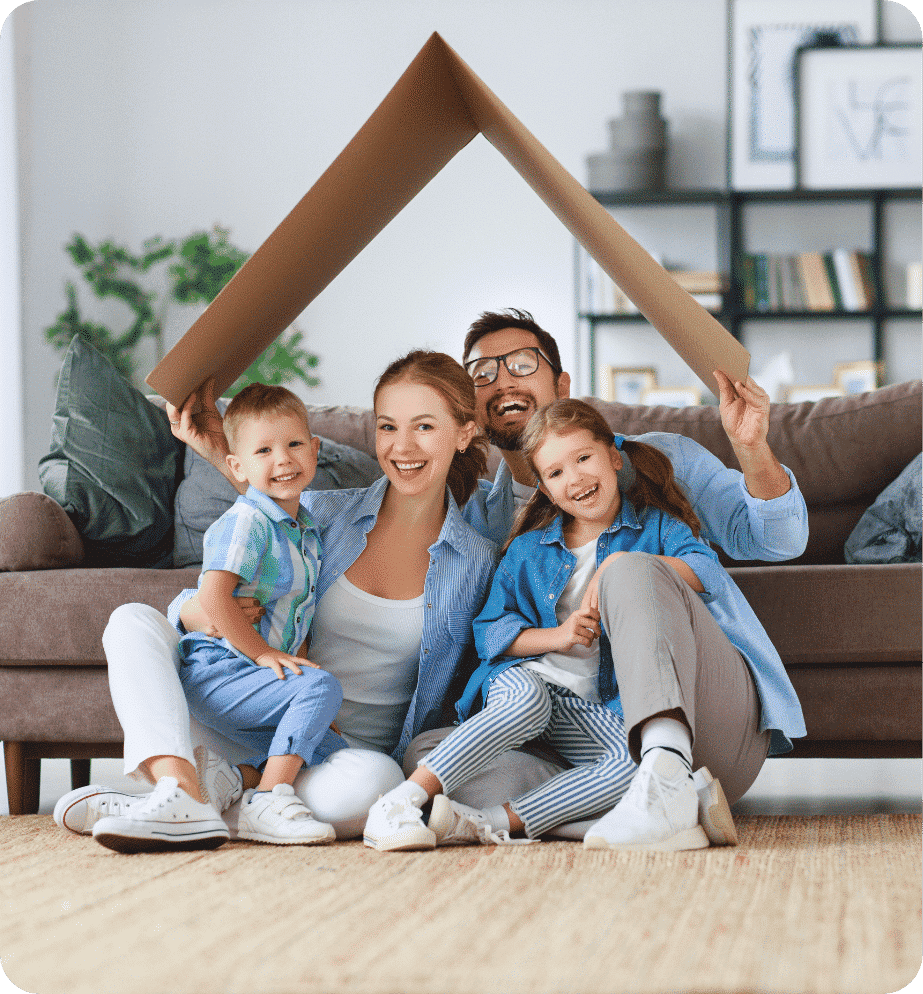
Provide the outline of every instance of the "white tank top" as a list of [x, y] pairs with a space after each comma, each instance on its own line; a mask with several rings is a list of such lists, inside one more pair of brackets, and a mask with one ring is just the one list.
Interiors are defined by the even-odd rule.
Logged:
[[406, 601], [386, 599], [361, 591], [342, 574], [316, 605], [309, 658], [339, 679], [345, 699], [335, 722], [350, 745], [391, 753], [396, 746], [417, 681], [424, 612], [424, 595]]
[[[577, 644], [568, 653], [550, 652], [537, 659], [523, 663], [523, 668], [535, 671], [547, 682], [562, 686], [588, 701], [601, 703], [598, 688], [599, 640], [595, 639], [590, 648]], [[569, 580], [556, 605], [555, 611], [558, 624], [563, 623], [580, 605], [583, 596], [596, 570], [596, 552], [598, 539], [595, 539], [581, 547], [569, 550], [577, 557], [577, 563]]]

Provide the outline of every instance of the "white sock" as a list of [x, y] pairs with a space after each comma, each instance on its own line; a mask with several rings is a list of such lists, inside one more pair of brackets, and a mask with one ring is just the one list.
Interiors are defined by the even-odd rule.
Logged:
[[406, 780], [385, 795], [391, 800], [396, 800], [405, 798], [409, 798], [416, 806], [421, 807], [429, 802], [429, 796], [424, 788], [415, 782], [410, 780]]
[[641, 752], [642, 756], [652, 748], [664, 748], [680, 755], [691, 771], [692, 765], [692, 737], [688, 726], [680, 720], [663, 716], [648, 719], [642, 729], [641, 736]]
[[510, 831], [510, 826], [509, 817], [504, 805], [500, 804], [495, 806], [481, 809], [488, 820], [494, 832], [505, 831]]

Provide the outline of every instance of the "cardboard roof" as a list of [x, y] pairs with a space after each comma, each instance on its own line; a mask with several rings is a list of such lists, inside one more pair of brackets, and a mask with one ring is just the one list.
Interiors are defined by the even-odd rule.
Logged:
[[719, 393], [711, 371], [721, 368], [734, 380], [747, 378], [749, 354], [731, 334], [672, 280], [670, 276], [552, 156], [440, 36], [433, 34], [376, 110], [320, 178], [145, 380], [155, 391], [178, 406], [211, 375], [215, 375], [218, 396], [295, 320], [300, 313], [465, 145], [480, 132], [503, 155], [712, 392]]

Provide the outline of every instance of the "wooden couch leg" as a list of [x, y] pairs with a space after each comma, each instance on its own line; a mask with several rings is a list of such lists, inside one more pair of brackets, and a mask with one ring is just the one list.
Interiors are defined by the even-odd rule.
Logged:
[[88, 786], [90, 782], [91, 764], [91, 760], [87, 758], [70, 759], [71, 775], [71, 790]]
[[38, 756], [28, 755], [24, 743], [4, 741], [4, 757], [9, 811], [11, 815], [36, 814], [39, 808], [41, 760]]

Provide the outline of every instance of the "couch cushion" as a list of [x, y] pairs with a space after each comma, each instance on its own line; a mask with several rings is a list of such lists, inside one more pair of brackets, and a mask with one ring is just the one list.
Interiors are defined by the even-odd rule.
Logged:
[[60, 373], [50, 451], [38, 464], [43, 490], [65, 509], [85, 542], [87, 565], [164, 567], [172, 564], [173, 499], [178, 485], [184, 447], [172, 437], [166, 413], [152, 404], [114, 369], [110, 361], [76, 335], [67, 351]]
[[33, 492], [15, 494], [0, 501], [0, 572], [11, 571], [55, 569], [78, 565], [85, 559], [83, 542], [71, 519], [59, 504], [44, 494]]

